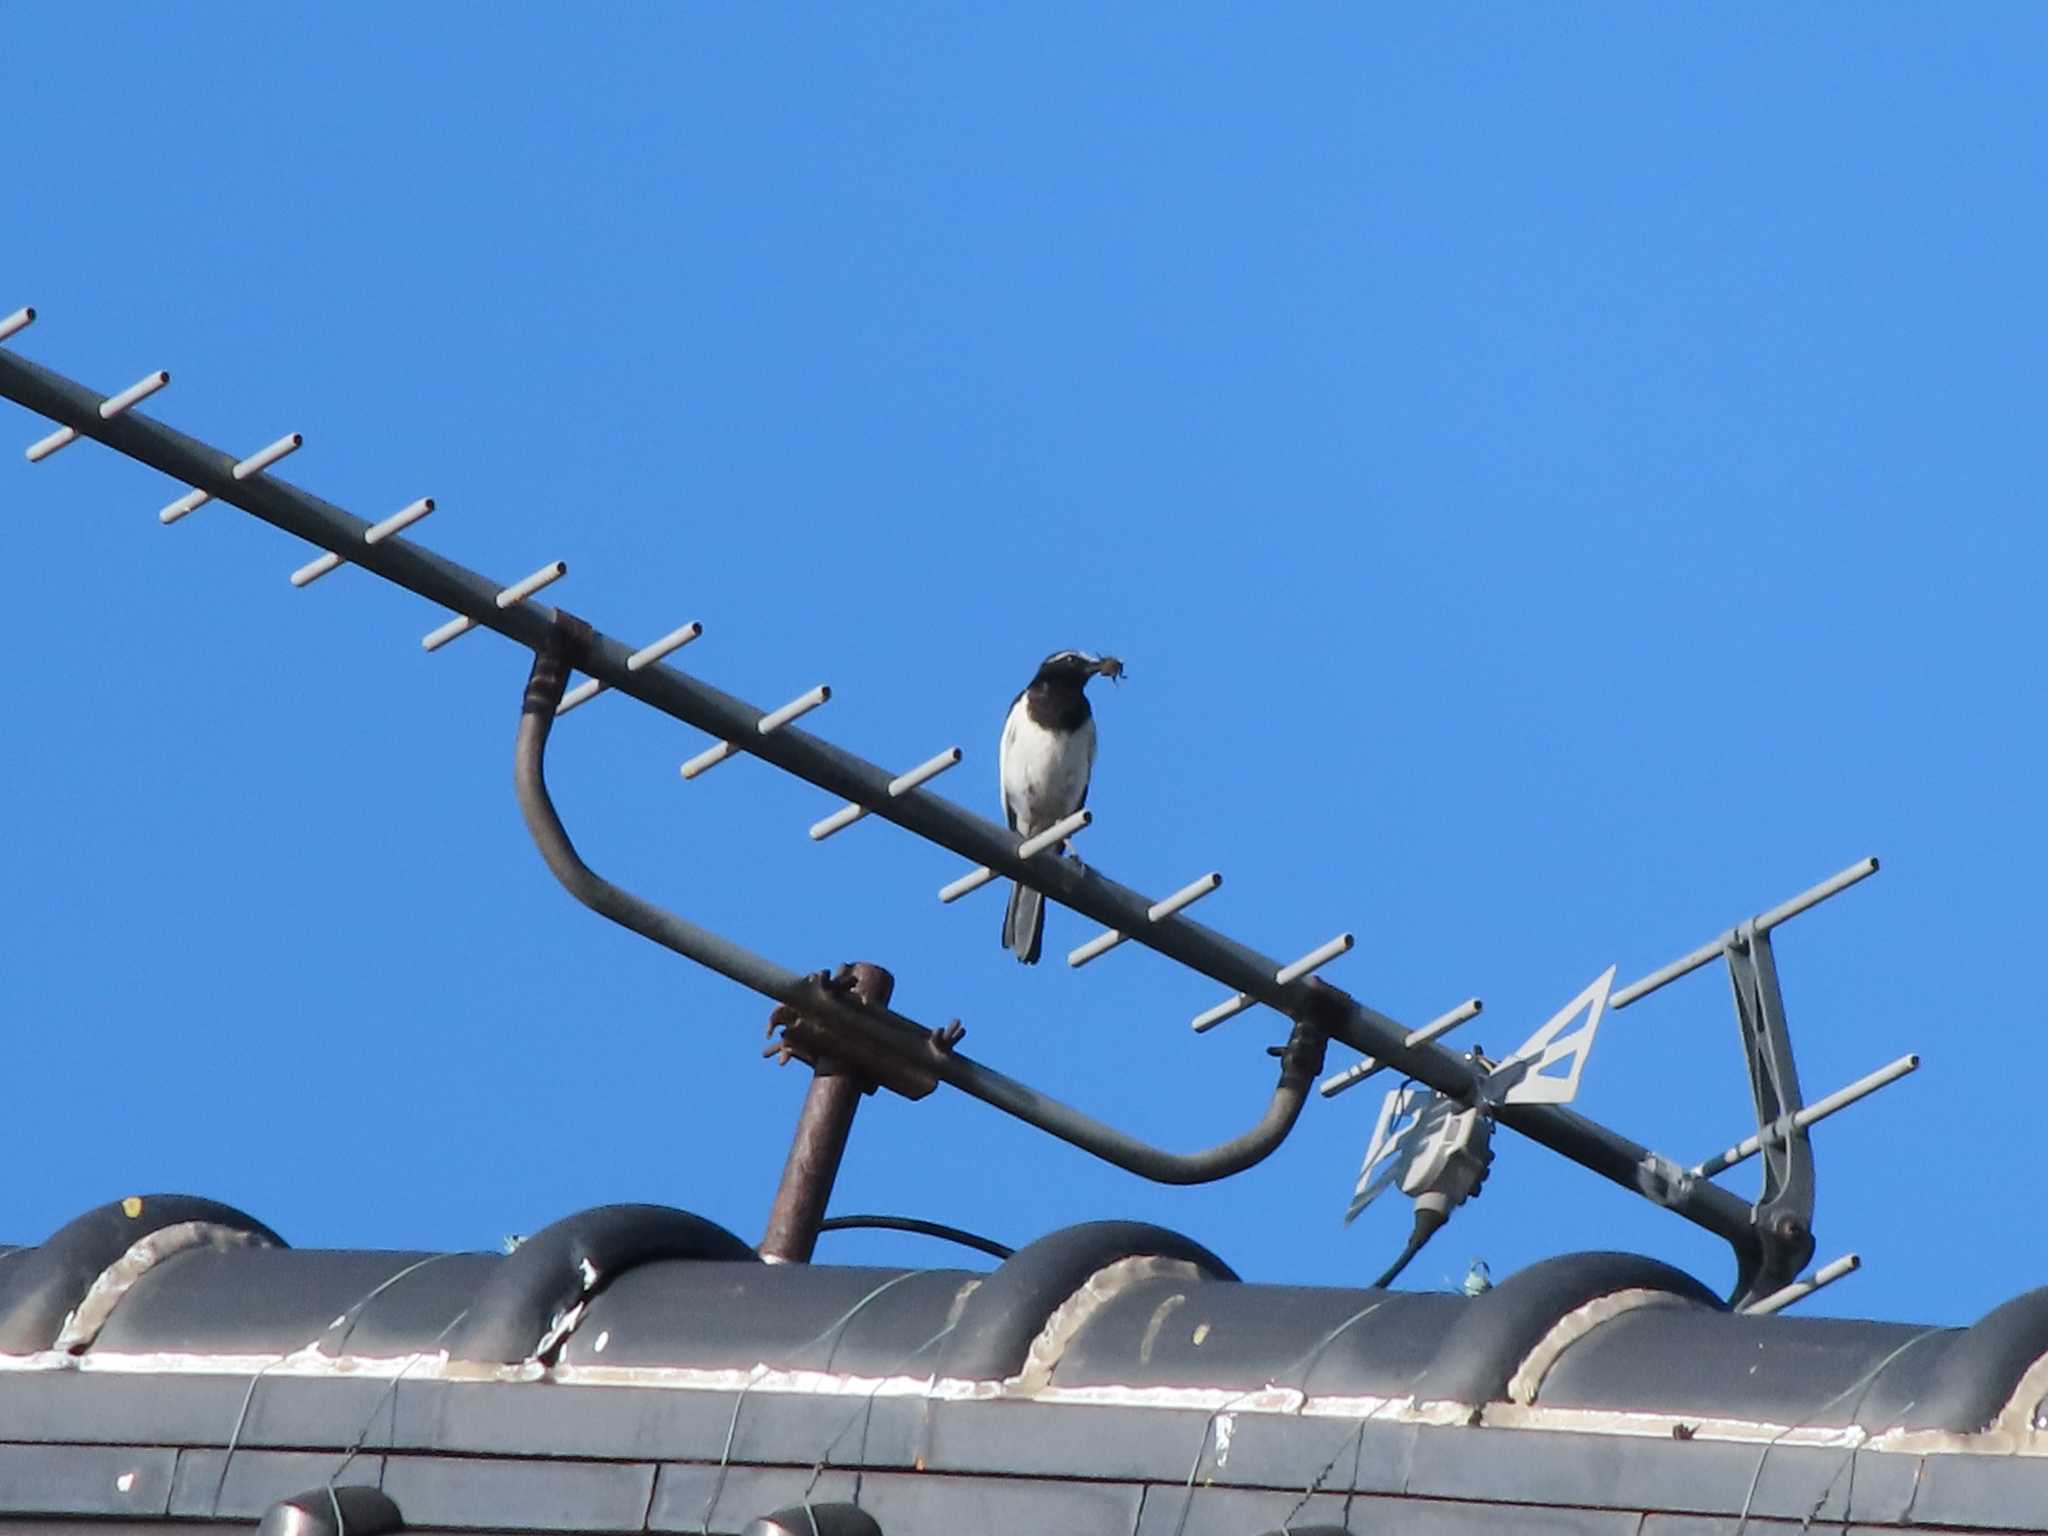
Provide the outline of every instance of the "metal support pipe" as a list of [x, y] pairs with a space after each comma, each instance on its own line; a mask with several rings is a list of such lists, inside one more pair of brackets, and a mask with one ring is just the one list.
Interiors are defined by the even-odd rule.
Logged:
[[804, 977], [634, 895], [597, 874], [578, 855], [554, 807], [545, 782], [545, 749], [572, 664], [588, 672], [583, 649], [597, 640], [587, 625], [567, 614], [558, 614], [535, 652], [515, 744], [515, 786], [526, 825], [549, 869], [578, 901], [632, 931], [781, 1003], [825, 1010], [873, 1040], [889, 1042], [949, 1085], [1096, 1157], [1155, 1182], [1182, 1185], [1212, 1182], [1254, 1166], [1279, 1146], [1298, 1120], [1313, 1078], [1322, 1068], [1325, 1049], [1324, 1023], [1341, 1012], [1334, 989], [1311, 982], [1308, 1009], [1318, 1021], [1298, 1023], [1282, 1055], [1279, 1084], [1258, 1124], [1239, 1136], [1197, 1153], [1174, 1154], [1127, 1135], [951, 1049], [933, 1053], [931, 1032], [883, 1007], [851, 1007], [804, 987]]
[[[758, 1251], [770, 1263], [809, 1263], [860, 1101], [875, 1086], [832, 1059], [818, 1059]], [[880, 966], [861, 963], [844, 968], [843, 984], [864, 1007], [886, 1007], [893, 993], [894, 977]], [[771, 1018], [771, 1034], [788, 1006], [782, 1004]]]
[[[1148, 921], [1151, 900], [1072, 859], [1018, 860], [1013, 833], [924, 789], [892, 798], [889, 771], [794, 727], [760, 735], [762, 711], [666, 664], [629, 671], [627, 645], [598, 633], [579, 648], [574, 664], [610, 687], [750, 753], [842, 800], [852, 801], [967, 860], [1039, 890], [1053, 900], [1297, 1021], [1313, 1012], [1330, 1036], [1430, 1087], [1464, 1099], [1476, 1087], [1472, 1063], [1436, 1044], [1408, 1045], [1402, 1024], [1310, 976], [1282, 986], [1273, 979], [1284, 964], [1182, 915]], [[233, 457], [132, 410], [108, 422], [98, 417], [98, 394], [0, 347], [0, 395], [320, 547], [347, 551], [352, 562], [539, 653], [549, 645], [556, 610], [535, 600], [502, 609], [494, 602], [500, 585], [407, 540], [359, 548], [367, 523], [271, 474], [234, 481]], [[1628, 1139], [1556, 1105], [1506, 1106], [1499, 1120], [1635, 1192], [1667, 1164]], [[1747, 1203], [1708, 1182], [1680, 1180], [1659, 1202], [1730, 1241], [1740, 1255], [1752, 1241]], [[681, 926], [717, 960], [701, 961], [741, 982], [767, 962], [643, 903], [635, 922]], [[772, 965], [758, 990], [777, 998], [799, 978]]]
[[810, 1084], [759, 1250], [763, 1259], [772, 1263], [809, 1263], [865, 1085], [851, 1073], [821, 1065]]

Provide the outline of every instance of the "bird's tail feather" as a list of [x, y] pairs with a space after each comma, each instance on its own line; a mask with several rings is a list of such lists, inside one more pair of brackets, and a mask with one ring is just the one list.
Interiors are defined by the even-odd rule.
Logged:
[[1004, 921], [1003, 944], [1014, 951], [1021, 963], [1034, 964], [1040, 959], [1043, 924], [1043, 897], [1038, 891], [1022, 885], [1013, 884]]

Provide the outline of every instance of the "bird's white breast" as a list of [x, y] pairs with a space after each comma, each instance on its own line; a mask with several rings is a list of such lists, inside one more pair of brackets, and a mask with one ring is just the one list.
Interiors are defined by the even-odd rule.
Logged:
[[1047, 730], [1032, 721], [1021, 698], [1006, 719], [1000, 754], [1000, 778], [1005, 807], [1025, 834], [1041, 831], [1077, 809], [1084, 798], [1095, 753], [1096, 735], [1092, 717], [1073, 733], [1062, 735]]

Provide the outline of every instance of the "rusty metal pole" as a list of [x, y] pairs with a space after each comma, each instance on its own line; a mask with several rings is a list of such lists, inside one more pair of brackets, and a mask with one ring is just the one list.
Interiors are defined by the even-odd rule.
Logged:
[[[809, 1263], [861, 1097], [874, 1086], [832, 1059], [820, 1057], [815, 1068], [759, 1249], [763, 1260], [773, 1263]], [[830, 983], [835, 990], [845, 990], [864, 1005], [885, 1007], [893, 992], [893, 975], [880, 967], [857, 962], [843, 967]], [[770, 1031], [787, 1025], [794, 1011], [784, 1006], [771, 1019]]]
[[772, 1263], [809, 1263], [864, 1087], [860, 1079], [831, 1061], [820, 1062], [809, 1088], [759, 1249], [762, 1259]]

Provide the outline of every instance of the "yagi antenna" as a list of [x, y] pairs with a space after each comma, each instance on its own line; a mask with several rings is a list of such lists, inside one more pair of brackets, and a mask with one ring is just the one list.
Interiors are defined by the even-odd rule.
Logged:
[[[1348, 931], [1285, 963], [1191, 919], [1185, 910], [1221, 886], [1214, 871], [1157, 900], [1121, 885], [1058, 850], [1093, 820], [1085, 811], [1038, 835], [1024, 838], [935, 794], [928, 783], [963, 759], [957, 745], [899, 774], [793, 725], [832, 697], [824, 684], [764, 711], [683, 672], [668, 659], [705, 632], [694, 620], [639, 650], [538, 599], [568, 568], [558, 559], [505, 586], [403, 537], [436, 507], [427, 496], [369, 523], [270, 473], [306, 440], [294, 432], [240, 458], [169, 428], [134, 408], [170, 382], [161, 369], [105, 397], [0, 347], [0, 393], [56, 425], [28, 447], [29, 461], [41, 463], [88, 436], [188, 487], [158, 514], [167, 525], [218, 499], [315, 545], [320, 552], [288, 574], [302, 590], [348, 564], [414, 592], [452, 615], [420, 641], [432, 653], [474, 629], [492, 629], [533, 653], [515, 759], [515, 783], [529, 831], [552, 872], [580, 902], [636, 933], [775, 1001], [776, 1054], [818, 1066], [801, 1131], [806, 1146], [842, 1145], [864, 1086], [920, 1098], [942, 1082], [1120, 1167], [1164, 1184], [1224, 1178], [1262, 1161], [1290, 1134], [1333, 1040], [1366, 1058], [1323, 1083], [1326, 1097], [1389, 1067], [1413, 1084], [1408, 1116], [1388, 1116], [1361, 1187], [1387, 1175], [1407, 1189], [1474, 1146], [1496, 1121], [1725, 1239], [1737, 1260], [1736, 1300], [1762, 1306], [1798, 1285], [1797, 1269], [1810, 1255], [1810, 1172], [1800, 1173], [1807, 1125], [1880, 1085], [1868, 1080], [1809, 1108], [1798, 1097], [1767, 943], [1771, 926], [1860, 877], [1854, 870], [1613, 997], [1621, 1007], [1719, 953], [1728, 954], [1758, 1093], [1758, 1136], [1723, 1153], [1724, 1167], [1753, 1154], [1764, 1158], [1770, 1212], [1793, 1223], [1761, 1230], [1757, 1209], [1713, 1182], [1714, 1159], [1688, 1170], [1602, 1124], [1568, 1111], [1600, 1008], [1574, 1033], [1569, 1009], [1502, 1064], [1445, 1049], [1436, 1038], [1479, 1012], [1477, 999], [1414, 1031], [1315, 974], [1355, 944]], [[1198, 1033], [1259, 1004], [1293, 1021], [1270, 1102], [1251, 1129], [1199, 1152], [1175, 1153], [1141, 1142], [958, 1053], [959, 1025], [929, 1031], [888, 1008], [888, 975], [876, 966], [843, 967], [837, 977], [791, 970], [613, 885], [580, 859], [553, 809], [544, 778], [544, 747], [553, 722], [605, 692], [620, 692], [710, 736], [712, 745], [682, 765], [686, 780], [744, 753], [830, 794], [837, 807], [808, 828], [819, 843], [873, 815], [963, 858], [970, 871], [939, 892], [948, 903], [1000, 877], [1017, 881], [1102, 926], [1067, 956], [1077, 968], [1133, 941], [1223, 987], [1225, 998], [1193, 1019]], [[792, 1158], [770, 1227], [788, 1240], [779, 1257], [806, 1257], [838, 1157]], [[0, 318], [0, 342], [18, 334], [37, 318], [28, 307]]]

